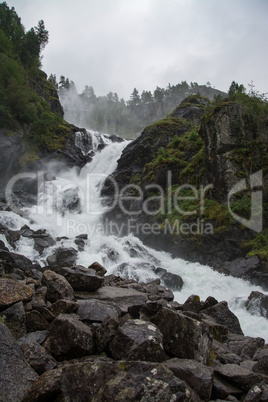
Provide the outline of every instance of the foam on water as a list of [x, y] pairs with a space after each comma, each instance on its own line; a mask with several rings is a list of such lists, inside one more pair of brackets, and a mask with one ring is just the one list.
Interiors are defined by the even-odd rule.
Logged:
[[[118, 158], [128, 142], [112, 143], [106, 135], [93, 135], [93, 143], [96, 150], [100, 141], [106, 143], [106, 147], [100, 152], [96, 152], [92, 162], [88, 163], [78, 175], [75, 169], [67, 170], [54, 180], [47, 183], [44, 188], [39, 190], [39, 207], [34, 206], [30, 211], [29, 219], [23, 218], [12, 212], [0, 212], [0, 221], [14, 231], [19, 229], [27, 223], [33, 230], [45, 229], [55, 238], [67, 235], [68, 239], [59, 240], [56, 245], [47, 249], [41, 259], [33, 247], [33, 240], [22, 237], [17, 243], [15, 251], [43, 264], [44, 259], [60, 246], [78, 248], [74, 241], [76, 236], [82, 233], [88, 233], [88, 238], [83, 251], [79, 251], [77, 263], [87, 267], [95, 261], [103, 264], [109, 274], [114, 273], [147, 282], [156, 278], [153, 268], [160, 267], [180, 276], [183, 280], [184, 284], [181, 291], [174, 291], [175, 299], [182, 304], [191, 294], [198, 294], [203, 301], [209, 296], [213, 296], [219, 301], [227, 301], [231, 310], [235, 313], [239, 320], [245, 335], [263, 337], [268, 343], [268, 320], [255, 314], [251, 315], [245, 308], [245, 302], [252, 291], [256, 290], [266, 293], [260, 288], [240, 279], [218, 273], [207, 266], [196, 263], [190, 263], [178, 258], [172, 258], [168, 253], [157, 251], [144, 245], [139, 239], [132, 235], [118, 237], [101, 232], [101, 217], [104, 211], [100, 195], [102, 184], [106, 177], [116, 169]], [[73, 203], [79, 199], [76, 210], [70, 212], [66, 206], [66, 202]], [[3, 236], [0, 239], [7, 244]], [[64, 201], [66, 195], [68, 201]]]

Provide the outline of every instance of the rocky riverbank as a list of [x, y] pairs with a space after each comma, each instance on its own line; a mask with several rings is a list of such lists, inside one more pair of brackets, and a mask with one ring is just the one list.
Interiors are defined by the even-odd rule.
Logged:
[[[200, 401], [223, 400], [265, 401], [268, 397], [268, 348], [263, 339], [244, 336], [237, 318], [229, 309], [227, 303], [210, 297], [203, 301], [196, 295], [192, 295], [182, 304], [173, 301], [173, 292], [156, 280], [146, 284], [106, 274], [106, 269], [96, 262], [87, 268], [75, 265], [75, 252], [69, 249], [60, 249], [46, 261], [48, 265], [42, 268], [24, 257], [10, 251], [1, 242], [0, 288], [0, 401], [79, 401], [83, 400], [156, 401]], [[36, 247], [44, 247], [52, 241], [46, 233], [33, 232], [25, 227], [18, 231], [6, 230], [5, 235], [10, 244], [20, 236], [33, 236]], [[264, 316], [268, 316], [267, 296], [253, 291], [248, 301], [248, 309], [258, 301]], [[79, 238], [80, 245], [82, 248], [83, 238]]]

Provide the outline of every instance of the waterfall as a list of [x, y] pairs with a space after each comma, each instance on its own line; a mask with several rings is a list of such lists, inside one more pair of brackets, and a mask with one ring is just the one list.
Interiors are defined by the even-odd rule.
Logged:
[[[45, 229], [57, 240], [56, 244], [48, 248], [42, 256], [38, 256], [29, 239], [23, 239], [18, 242], [16, 251], [43, 265], [45, 258], [61, 245], [74, 248], [79, 251], [77, 263], [87, 267], [96, 260], [105, 267], [109, 274], [115, 274], [147, 282], [158, 277], [157, 270], [161, 269], [180, 276], [183, 280], [183, 288], [179, 291], [174, 291], [175, 300], [182, 303], [192, 294], [198, 294], [203, 301], [209, 296], [213, 296], [219, 301], [226, 300], [231, 310], [237, 315], [245, 335], [262, 337], [268, 341], [268, 320], [257, 315], [251, 315], [245, 308], [245, 303], [248, 297], [253, 290], [264, 292], [260, 287], [252, 285], [244, 280], [224, 275], [214, 271], [210, 267], [195, 263], [190, 263], [179, 258], [173, 258], [167, 253], [158, 251], [146, 246], [132, 234], [120, 237], [108, 234], [109, 230], [109, 222], [103, 222], [102, 218], [104, 210], [101, 198], [101, 187], [106, 177], [116, 169], [117, 161], [128, 142], [113, 143], [107, 135], [87, 131], [76, 133], [76, 144], [85, 154], [93, 150], [95, 154], [92, 161], [81, 170], [79, 175], [75, 169], [62, 171], [59, 176], [48, 182], [43, 183], [39, 190], [38, 206], [34, 206], [28, 210], [28, 219], [20, 217], [13, 212], [0, 211], [0, 221], [12, 229], [17, 229], [26, 223], [34, 230]], [[81, 234], [87, 234], [84, 250], [79, 250], [74, 238]], [[99, 152], [100, 145], [105, 145], [103, 149]], [[65, 236], [64, 240], [60, 239]]]

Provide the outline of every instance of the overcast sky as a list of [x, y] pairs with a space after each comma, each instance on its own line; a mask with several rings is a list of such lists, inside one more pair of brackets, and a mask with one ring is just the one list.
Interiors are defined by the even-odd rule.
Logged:
[[86, 84], [93, 87], [97, 95], [106, 95], [109, 91], [116, 92], [127, 100], [135, 87], [139, 90], [154, 90], [156, 86], [165, 87], [170, 83], [174, 85], [184, 80], [204, 84], [208, 81], [219, 90], [227, 91], [233, 80], [247, 87], [251, 80], [260, 93], [268, 92], [268, 0], [262, 0], [39, 0], [6, 0], [9, 7], [14, 6], [26, 29], [36, 26], [39, 20], [43, 19], [50, 36], [48, 44], [43, 52], [42, 68], [48, 75], [52, 73], [57, 75], [57, 80], [62, 75], [74, 81], [80, 94]]

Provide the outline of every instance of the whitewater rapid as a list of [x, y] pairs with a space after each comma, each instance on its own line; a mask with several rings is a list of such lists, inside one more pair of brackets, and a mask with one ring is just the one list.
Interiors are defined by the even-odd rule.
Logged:
[[[39, 191], [38, 205], [27, 209], [28, 217], [24, 218], [13, 212], [0, 211], [0, 221], [10, 229], [18, 230], [25, 224], [29, 226], [34, 230], [45, 229], [54, 239], [58, 239], [55, 245], [46, 249], [41, 257], [34, 249], [33, 239], [22, 237], [16, 244], [16, 252], [22, 254], [44, 266], [46, 258], [54, 252], [60, 246], [75, 248], [78, 252], [77, 264], [87, 266], [96, 261], [103, 265], [109, 273], [136, 279], [145, 283], [158, 277], [151, 268], [160, 267], [170, 272], [181, 276], [184, 284], [181, 291], [174, 291], [175, 300], [182, 304], [192, 294], [200, 295], [201, 300], [205, 300], [208, 296], [213, 296], [219, 301], [227, 301], [230, 308], [238, 318], [242, 329], [245, 335], [264, 338], [268, 343], [268, 320], [256, 314], [252, 315], [245, 308], [245, 303], [248, 297], [253, 290], [265, 293], [262, 288], [255, 286], [244, 280], [224, 275], [214, 271], [210, 267], [195, 263], [191, 263], [178, 258], [173, 258], [167, 253], [155, 250], [144, 245], [141, 240], [131, 234], [121, 237], [108, 234], [102, 222], [102, 217], [105, 210], [101, 198], [101, 188], [105, 178], [117, 168], [117, 161], [128, 142], [112, 143], [107, 136], [96, 133], [88, 132], [94, 145], [95, 157], [78, 174], [76, 169], [71, 169], [64, 171], [54, 180], [43, 183]], [[88, 234], [83, 251], [79, 251], [74, 238], [81, 234]], [[14, 251], [7, 242], [4, 235], [0, 235], [0, 240], [4, 241], [10, 251]], [[83, 147], [80, 133], [78, 133], [76, 144]], [[98, 145], [100, 141], [106, 145], [102, 151], [98, 151]], [[73, 210], [69, 210], [66, 206], [73, 205]]]

